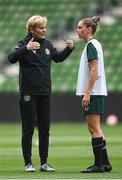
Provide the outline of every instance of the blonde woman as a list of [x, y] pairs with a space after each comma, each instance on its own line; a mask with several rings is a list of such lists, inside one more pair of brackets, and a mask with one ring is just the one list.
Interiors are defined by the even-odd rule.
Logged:
[[47, 18], [39, 15], [35, 15], [30, 17], [27, 22], [26, 27], [28, 31], [28, 36], [18, 43], [16, 47], [13, 52], [11, 52], [8, 58], [11, 63], [15, 63], [19, 61], [19, 68], [20, 66], [19, 75], [20, 103], [20, 107], [22, 123], [22, 150], [24, 159], [25, 167], [25, 171], [30, 172], [35, 170], [34, 166], [33, 166], [31, 157], [32, 149], [32, 138], [34, 131], [34, 126], [36, 119], [38, 124], [39, 146], [40, 166], [40, 170], [49, 172], [56, 171], [53, 167], [47, 163], [48, 154], [49, 138], [49, 133], [51, 120], [50, 113], [50, 106], [51, 84], [51, 64], [53, 59], [56, 63], [64, 61], [70, 54], [74, 48], [74, 44], [72, 40], [66, 40], [66, 46], [63, 51], [59, 52], [53, 46], [51, 42], [46, 39], [46, 32]]

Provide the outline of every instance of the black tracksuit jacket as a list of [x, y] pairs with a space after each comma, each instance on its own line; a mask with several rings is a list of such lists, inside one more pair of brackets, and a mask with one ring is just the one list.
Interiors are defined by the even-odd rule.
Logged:
[[20, 95], [50, 95], [51, 91], [51, 64], [52, 60], [56, 62], [56, 63], [64, 61], [70, 54], [71, 53], [73, 49], [66, 47], [63, 51], [59, 52], [53, 46], [51, 42], [45, 39], [42, 40], [36, 39], [33, 40], [36, 41], [40, 43], [40, 49], [36, 50], [36, 53], [35, 53], [31, 50], [27, 50], [26, 46], [29, 41], [32, 37], [29, 33], [23, 40], [19, 42], [13, 52], [8, 55], [8, 60], [12, 63], [17, 63], [15, 62], [19, 61], [19, 81]]

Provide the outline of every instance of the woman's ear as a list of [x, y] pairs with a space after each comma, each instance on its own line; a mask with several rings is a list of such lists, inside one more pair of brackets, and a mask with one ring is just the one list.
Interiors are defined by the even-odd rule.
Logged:
[[31, 26], [30, 28], [30, 31], [33, 35], [34, 31], [34, 30]]
[[88, 27], [88, 31], [91, 32], [92, 32], [92, 28], [90, 27]]

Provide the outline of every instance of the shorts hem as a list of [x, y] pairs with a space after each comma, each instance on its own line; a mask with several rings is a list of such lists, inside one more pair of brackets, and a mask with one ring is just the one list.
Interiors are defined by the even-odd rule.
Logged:
[[94, 115], [92, 114], [96, 115], [94, 114], [99, 115], [103, 115], [105, 113], [103, 112], [84, 112], [84, 115]]

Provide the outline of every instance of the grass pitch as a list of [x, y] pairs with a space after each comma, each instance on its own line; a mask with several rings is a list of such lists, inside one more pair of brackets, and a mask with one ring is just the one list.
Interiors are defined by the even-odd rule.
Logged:
[[60, 124], [52, 124], [50, 134], [50, 139], [49, 156], [48, 161], [51, 165], [55, 167], [56, 172], [51, 173], [39, 172], [39, 165], [38, 146], [34, 145], [37, 139], [37, 131], [35, 128], [35, 133], [33, 139], [33, 154], [32, 158], [37, 172], [30, 173], [24, 172], [24, 167], [21, 149], [21, 124], [0, 124], [0, 179], [122, 179], [122, 124], [117, 125], [113, 126], [102, 125], [107, 141], [107, 145], [110, 159], [113, 167], [113, 171], [109, 173], [87, 174], [83, 174], [79, 173], [81, 169], [85, 168], [92, 164], [93, 160], [92, 154], [92, 150], [90, 144], [90, 136], [88, 132], [86, 124], [66, 123]]

